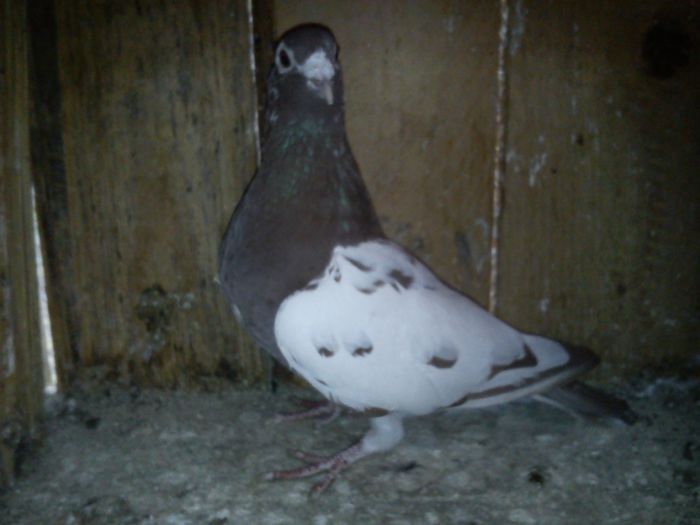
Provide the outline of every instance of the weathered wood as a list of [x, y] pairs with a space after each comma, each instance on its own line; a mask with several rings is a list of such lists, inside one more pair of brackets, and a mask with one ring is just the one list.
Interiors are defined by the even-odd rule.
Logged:
[[[697, 237], [700, 230], [700, 66], [689, 58], [690, 42], [700, 39], [700, 3], [649, 1], [562, 3], [523, 2], [513, 21], [514, 39], [511, 48], [510, 158], [503, 229], [502, 315], [522, 327], [585, 344], [603, 354], [611, 371], [620, 372], [664, 364], [679, 369], [699, 345], [700, 244]], [[671, 67], [668, 77], [659, 77], [651, 60]], [[650, 45], [655, 48], [653, 59], [643, 50]], [[663, 29], [654, 36], [654, 27]]]
[[43, 403], [43, 385], [40, 331], [32, 216], [31, 174], [29, 152], [29, 112], [28, 47], [25, 3], [3, 0], [0, 22], [0, 72], [0, 156], [2, 163], [0, 174], [0, 461], [0, 487], [11, 483], [16, 468], [15, 455], [20, 444], [26, 444], [36, 437]]
[[[51, 114], [35, 127], [36, 137], [56, 135], [56, 113], [60, 111], [62, 145], [37, 152], [36, 166], [41, 169], [44, 229], [54, 248], [48, 260], [49, 279], [58, 277], [61, 305], [52, 307], [53, 324], [62, 323], [68, 347], [61, 355], [75, 357], [77, 367], [104, 365], [121, 379], [165, 385], [181, 384], [200, 374], [234, 374], [241, 381], [251, 381], [266, 374], [265, 360], [238, 330], [215, 280], [219, 240], [231, 212], [255, 167], [254, 86], [250, 65], [248, 16], [245, 0], [151, 2], [59, 1], [55, 3], [58, 86], [62, 97], [53, 103], [37, 88], [37, 112]], [[50, 64], [36, 74], [56, 84]], [[41, 42], [42, 35], [35, 35], [37, 49], [50, 47], [51, 41]], [[49, 157], [60, 159], [58, 172], [52, 172]]]
[[37, 215], [44, 246], [48, 286], [46, 288], [48, 307], [52, 325], [52, 334], [58, 386], [70, 384], [75, 373], [75, 365], [78, 361], [76, 336], [78, 324], [78, 312], [68, 305], [76, 303], [75, 291], [72, 285], [74, 281], [72, 247], [67, 217], [68, 193], [64, 159], [62, 125], [62, 97], [58, 71], [56, 19], [53, 0], [34, 0], [27, 3], [30, 47], [30, 99], [31, 117], [30, 137], [31, 159], [37, 207]]
[[253, 30], [254, 35], [253, 42], [253, 50], [255, 54], [255, 65], [256, 87], [259, 129], [261, 134], [265, 126], [265, 115], [264, 108], [266, 96], [267, 78], [274, 59], [274, 0], [256, 0], [252, 2]]
[[[249, 62], [249, 15], [245, 1], [159, 2], [55, 1], [30, 2], [32, 62], [32, 156], [48, 258], [50, 300], [61, 380], [68, 382], [72, 366], [106, 365], [123, 378], [169, 385], [187, 380], [187, 374], [233, 373], [247, 382], [266, 376], [266, 361], [235, 326], [214, 279], [219, 236], [255, 165], [255, 88]], [[500, 314], [519, 327], [590, 345], [620, 370], [679, 358], [698, 346], [698, 181], [698, 75], [697, 64], [680, 62], [671, 73], [648, 41], [665, 37], [673, 48], [698, 40], [697, 3], [597, 2], [573, 7], [569, 3], [516, 1], [513, 5], [508, 165], [502, 235]], [[412, 249], [452, 283], [485, 304], [487, 295], [498, 12], [495, 2], [401, 1], [264, 2], [255, 2], [259, 80], [267, 75], [271, 9], [277, 34], [299, 22], [317, 21], [332, 26], [342, 46], [350, 140], [389, 234]]]
[[[586, 3], [511, 1], [509, 137], [501, 243], [499, 314], [520, 328], [591, 346], [606, 358], [610, 372], [625, 372], [664, 362], [678, 366], [698, 348], [700, 332], [698, 314], [700, 231], [699, 67], [688, 55], [691, 43], [700, 41], [698, 3], [661, 0]], [[485, 304], [488, 285], [488, 258], [498, 35], [498, 3], [491, 1], [464, 2], [436, 1], [403, 1], [276, 2], [275, 34], [301, 22], [327, 23], [339, 39], [345, 76], [349, 138], [389, 234], [417, 252], [449, 281]]]

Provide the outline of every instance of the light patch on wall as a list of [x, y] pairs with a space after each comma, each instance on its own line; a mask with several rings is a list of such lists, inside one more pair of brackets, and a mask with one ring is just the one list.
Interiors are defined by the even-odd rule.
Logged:
[[508, 152], [506, 157], [506, 161], [511, 172], [516, 174], [520, 172], [521, 168], [520, 164], [522, 159], [521, 155], [513, 149], [511, 148]]
[[445, 27], [448, 34], [451, 35], [454, 33], [455, 29], [455, 19], [454, 15], [449, 15], [445, 20]]
[[253, 132], [255, 137], [256, 153], [257, 166], [261, 161], [260, 125], [259, 124], [257, 111], [258, 105], [257, 82], [257, 68], [255, 52], [255, 37], [253, 13], [253, 4], [252, 0], [248, 0], [246, 6], [248, 18], [249, 59], [253, 83], [254, 109], [252, 123], [253, 121]]
[[36, 257], [36, 261], [37, 281], [39, 294], [40, 322], [42, 354], [44, 385], [44, 390], [46, 394], [55, 394], [57, 390], [57, 378], [53, 340], [50, 317], [49, 315], [46, 288], [45, 270], [43, 257], [41, 237], [39, 232], [35, 193], [32, 187], [33, 227], [34, 245]]
[[548, 155], [547, 152], [542, 152], [534, 157], [531, 161], [528, 172], [528, 183], [529, 187], [533, 187], [537, 184], [538, 180], [538, 176], [546, 164], [548, 159]]
[[592, 139], [594, 151], [598, 154], [600, 153], [600, 145], [599, 136], [600, 136], [598, 124], [590, 118], [586, 118], [585, 125], [586, 123], [586, 129]]
[[[474, 223], [481, 235], [483, 245], [488, 245], [489, 240], [490, 230], [489, 224], [487, 220], [483, 218], [478, 218]], [[476, 271], [478, 275], [481, 275], [483, 271], [488, 260], [488, 253], [485, 251], [476, 257], [475, 264]]]
[[513, 23], [510, 29], [510, 36], [509, 51], [511, 56], [515, 55], [518, 51], [521, 45], [525, 33], [527, 9], [523, 5], [523, 0], [518, 0], [515, 5], [515, 15]]
[[2, 374], [2, 377], [8, 377], [14, 373], [15, 365], [14, 340], [12, 336], [11, 330], [8, 330], [8, 333], [3, 345], [2, 351], [2, 355], [4, 359]]

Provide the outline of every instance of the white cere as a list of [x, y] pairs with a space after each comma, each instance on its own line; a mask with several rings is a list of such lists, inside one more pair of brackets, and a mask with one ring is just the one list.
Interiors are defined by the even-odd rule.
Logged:
[[335, 68], [323, 50], [316, 50], [298, 69], [306, 79], [313, 80], [329, 80], [333, 78], [335, 74]]

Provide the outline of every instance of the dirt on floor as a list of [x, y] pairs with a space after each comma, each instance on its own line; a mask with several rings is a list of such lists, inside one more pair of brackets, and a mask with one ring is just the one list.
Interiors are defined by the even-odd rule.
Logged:
[[361, 436], [368, 426], [365, 416], [346, 414], [324, 425], [313, 421], [278, 423], [273, 415], [297, 408], [293, 396], [313, 397], [313, 393], [284, 387], [277, 392], [242, 390], [220, 384], [204, 392], [143, 391], [113, 385], [50, 400], [45, 439], [22, 463], [21, 473], [13, 487], [0, 496], [0, 524], [29, 525], [162, 524], [166, 525], [283, 524], [461, 524], [466, 525], [541, 524], [594, 525], [611, 524], [700, 525], [700, 383], [657, 378], [610, 390], [626, 398], [642, 417], [634, 427], [584, 420], [540, 403], [517, 403], [497, 408], [407, 420], [405, 440], [391, 452], [367, 458], [351, 468], [321, 497], [308, 497], [313, 480], [265, 482], [265, 472], [299, 465], [288, 449], [300, 449], [323, 454], [337, 451]]

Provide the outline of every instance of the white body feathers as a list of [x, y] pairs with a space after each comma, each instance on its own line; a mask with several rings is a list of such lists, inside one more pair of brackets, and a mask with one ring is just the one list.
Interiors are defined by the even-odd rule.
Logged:
[[491, 405], [538, 392], [581, 372], [576, 366], [570, 368], [571, 355], [562, 345], [544, 338], [522, 334], [491, 315], [471, 300], [442, 283], [428, 268], [394, 243], [382, 240], [335, 248], [323, 274], [284, 301], [277, 312], [274, 330], [277, 343], [291, 367], [329, 399], [356, 410], [378, 409], [405, 415], [423, 415], [442, 408]]

